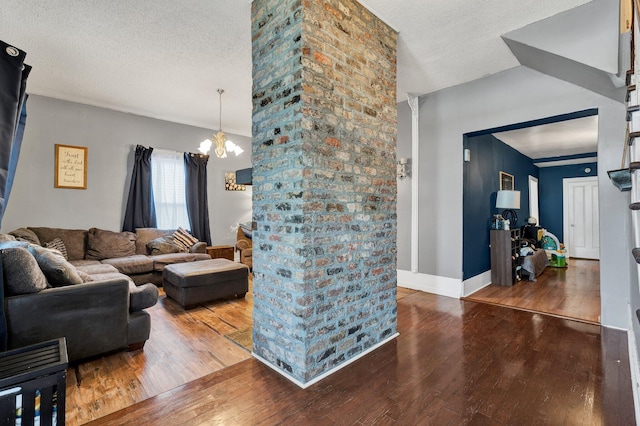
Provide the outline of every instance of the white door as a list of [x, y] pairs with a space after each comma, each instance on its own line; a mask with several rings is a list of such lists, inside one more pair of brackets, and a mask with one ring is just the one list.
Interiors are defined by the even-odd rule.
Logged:
[[599, 259], [599, 239], [598, 188], [597, 177], [587, 177], [583, 178], [575, 178], [563, 179], [563, 201], [564, 243], [567, 248], [568, 256], [589, 259]]

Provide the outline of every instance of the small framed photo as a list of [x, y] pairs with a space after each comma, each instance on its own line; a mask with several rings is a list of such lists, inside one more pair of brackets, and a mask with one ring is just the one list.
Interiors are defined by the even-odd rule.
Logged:
[[225, 190], [228, 191], [245, 191], [246, 189], [245, 185], [239, 184], [236, 183], [236, 173], [234, 172], [225, 172]]
[[54, 181], [54, 188], [87, 189], [87, 166], [88, 148], [84, 147], [55, 144], [55, 158]]
[[514, 176], [505, 172], [500, 171], [499, 173], [500, 179], [500, 190], [514, 190]]

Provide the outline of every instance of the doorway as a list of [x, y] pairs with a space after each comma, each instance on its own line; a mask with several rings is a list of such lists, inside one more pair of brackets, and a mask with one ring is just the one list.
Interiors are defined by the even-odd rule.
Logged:
[[[481, 281], [487, 286], [467, 296], [468, 300], [487, 302], [595, 323], [600, 319], [599, 245], [597, 203], [597, 143], [598, 135], [597, 110], [587, 110], [559, 116], [466, 134], [463, 139], [463, 149], [470, 149], [473, 161], [463, 164], [463, 279], [476, 283]], [[569, 232], [564, 231], [564, 216], [567, 202], [564, 198], [564, 179], [586, 178], [580, 189], [576, 188], [570, 203], [575, 207], [572, 218], [575, 229], [578, 223], [581, 232], [572, 242], [578, 253], [570, 252], [571, 256], [581, 255], [582, 259], [570, 259], [568, 269], [548, 268], [533, 281], [520, 280], [511, 287], [502, 287], [490, 284], [490, 258], [488, 238], [491, 216], [502, 213], [495, 208], [495, 196], [499, 184], [494, 181], [502, 170], [515, 176], [514, 190], [521, 191], [518, 227], [527, 223], [527, 218], [533, 216], [540, 226], [557, 237], [560, 242], [569, 245]], [[580, 127], [591, 128], [590, 146], [579, 148], [583, 134]], [[555, 132], [567, 136], [567, 144], [553, 143]], [[587, 205], [590, 210], [589, 217], [580, 213]], [[588, 246], [592, 253], [585, 253]]]

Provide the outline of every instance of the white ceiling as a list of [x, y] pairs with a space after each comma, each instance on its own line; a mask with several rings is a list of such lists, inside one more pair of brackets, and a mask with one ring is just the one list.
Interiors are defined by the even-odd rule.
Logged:
[[[0, 39], [27, 52], [27, 62], [34, 67], [28, 82], [28, 92], [213, 129], [219, 128], [217, 88], [224, 88], [222, 125], [226, 132], [251, 136], [251, 65], [250, 2], [237, 0], [112, 0], [3, 0], [0, 18]], [[516, 66], [518, 62], [500, 36], [505, 33], [588, 2], [588, 0], [482, 0], [362, 0], [363, 4], [398, 31], [398, 100], [406, 100], [406, 93], [424, 94], [466, 82]]]
[[598, 130], [598, 115], [592, 116], [521, 129], [517, 130], [496, 133], [492, 135], [533, 160], [544, 158], [597, 152]]

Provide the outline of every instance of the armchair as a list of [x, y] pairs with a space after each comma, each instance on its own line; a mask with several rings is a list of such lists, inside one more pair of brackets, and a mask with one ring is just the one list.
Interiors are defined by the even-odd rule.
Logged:
[[238, 226], [237, 237], [236, 250], [239, 251], [240, 257], [240, 262], [252, 269], [252, 239], [247, 236], [243, 230], [242, 226]]

